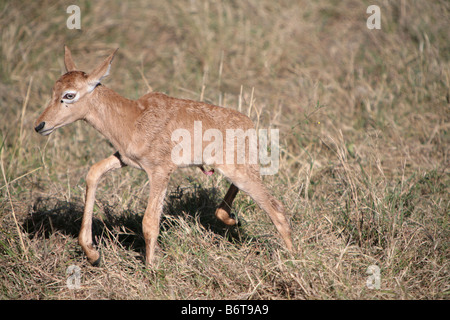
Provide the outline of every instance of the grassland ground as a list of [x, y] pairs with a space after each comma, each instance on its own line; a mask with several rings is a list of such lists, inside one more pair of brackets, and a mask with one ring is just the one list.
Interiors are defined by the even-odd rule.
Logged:
[[[81, 29], [67, 29], [66, 1], [0, 2], [0, 298], [5, 299], [449, 299], [449, 250], [450, 42], [449, 36], [450, 4], [446, 1], [209, 1], [97, 1], [80, 1]], [[141, 223], [149, 192], [145, 173], [127, 168], [105, 177], [98, 188], [93, 232], [103, 257], [101, 267], [90, 267], [76, 241], [83, 210], [86, 172], [91, 165], [114, 152], [109, 142], [81, 121], [64, 128], [44, 139], [33, 131], [34, 121], [49, 101], [52, 86], [63, 71], [63, 44], [68, 44], [80, 69], [88, 72], [114, 48], [120, 47], [105, 85], [133, 100], [151, 90], [182, 98], [201, 100], [242, 111], [253, 119], [259, 128], [279, 128], [281, 151], [279, 172], [263, 179], [274, 195], [284, 203], [292, 227], [296, 252], [288, 255], [268, 217], [244, 194], [239, 194], [233, 206], [241, 227], [226, 228], [214, 218], [214, 211], [226, 192], [228, 183], [221, 175], [206, 176], [193, 169], [178, 170], [171, 180], [161, 227], [157, 265], [151, 269], [144, 268]], [[368, 5], [380, 6], [381, 30], [366, 28]], [[67, 287], [67, 268], [72, 265], [80, 267], [80, 288], [72, 290]], [[372, 288], [375, 278], [379, 276], [379, 288]]]

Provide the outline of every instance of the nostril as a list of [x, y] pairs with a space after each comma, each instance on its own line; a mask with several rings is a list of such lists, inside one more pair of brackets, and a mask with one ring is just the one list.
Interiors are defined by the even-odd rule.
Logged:
[[45, 127], [45, 122], [41, 122], [38, 126], [35, 127], [35, 131], [38, 132], [42, 129], [43, 129], [44, 125]]

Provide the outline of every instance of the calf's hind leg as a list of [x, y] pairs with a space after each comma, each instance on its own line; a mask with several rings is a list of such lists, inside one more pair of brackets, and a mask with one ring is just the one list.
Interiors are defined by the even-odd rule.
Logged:
[[231, 180], [233, 184], [241, 190], [245, 192], [268, 214], [284, 241], [288, 250], [292, 252], [293, 250], [293, 245], [291, 237], [291, 228], [285, 216], [283, 205], [271, 195], [261, 180], [257, 167], [245, 166], [224, 166], [219, 169], [225, 176]]
[[229, 189], [226, 194], [224, 199], [216, 210], [215, 214], [217, 218], [227, 225], [232, 226], [236, 224], [236, 220], [230, 216], [232, 204], [239, 190], [240, 189], [233, 184], [232, 183]]

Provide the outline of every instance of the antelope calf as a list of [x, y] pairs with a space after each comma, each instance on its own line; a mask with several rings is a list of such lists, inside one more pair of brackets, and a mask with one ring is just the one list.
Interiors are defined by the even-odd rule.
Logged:
[[220, 130], [225, 134], [226, 129], [239, 129], [246, 130], [254, 127], [250, 119], [237, 111], [200, 102], [173, 98], [160, 93], [149, 93], [134, 101], [125, 98], [101, 84], [101, 80], [108, 75], [116, 50], [89, 74], [78, 70], [73, 60], [69, 49], [65, 47], [65, 65], [67, 72], [55, 82], [50, 103], [35, 123], [35, 131], [43, 135], [48, 135], [57, 129], [78, 120], [85, 120], [106, 137], [118, 152], [92, 166], [87, 175], [86, 195], [84, 213], [79, 238], [79, 243], [91, 264], [96, 265], [100, 262], [100, 253], [93, 247], [92, 230], [92, 219], [96, 188], [101, 177], [106, 173], [125, 166], [146, 170], [150, 185], [150, 194], [143, 221], [143, 231], [146, 247], [146, 264], [150, 266], [153, 260], [159, 232], [159, 223], [170, 174], [179, 166], [199, 166], [204, 173], [211, 174], [205, 171], [202, 164], [212, 165], [217, 170], [228, 178], [232, 183], [224, 199], [216, 211], [216, 217], [231, 226], [237, 222], [230, 214], [232, 203], [239, 189], [247, 193], [270, 217], [283, 239], [288, 249], [293, 250], [290, 227], [285, 216], [282, 204], [271, 195], [260, 180], [259, 164], [239, 163], [212, 163], [205, 158], [202, 163], [195, 162], [193, 158], [182, 165], [176, 164], [171, 159], [172, 150], [176, 144], [171, 138], [171, 134], [174, 130], [182, 128], [194, 133], [194, 122], [201, 121], [203, 131], [212, 128]]

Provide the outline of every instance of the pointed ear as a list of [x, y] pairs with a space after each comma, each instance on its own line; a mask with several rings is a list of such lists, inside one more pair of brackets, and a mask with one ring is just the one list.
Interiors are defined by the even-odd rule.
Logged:
[[112, 61], [118, 49], [117, 49], [107, 58], [95, 69], [94, 69], [88, 77], [89, 90], [87, 91], [91, 92], [103, 78], [109, 75], [109, 73]]
[[64, 52], [65, 50], [64, 59], [66, 70], [68, 72], [77, 70], [77, 68], [72, 58], [71, 52], [67, 46], [64, 46]]

